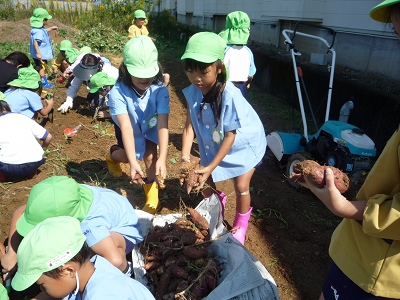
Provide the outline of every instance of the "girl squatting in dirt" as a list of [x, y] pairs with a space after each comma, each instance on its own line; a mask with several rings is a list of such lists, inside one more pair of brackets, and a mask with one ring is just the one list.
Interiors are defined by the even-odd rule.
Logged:
[[[106, 158], [109, 171], [116, 177], [122, 176], [122, 171], [119, 162], [130, 163], [130, 176], [133, 182], [138, 182], [144, 175], [137, 160], [144, 160], [147, 176], [143, 185], [146, 197], [146, 202], [143, 210], [150, 213], [155, 213], [159, 203], [157, 183], [155, 181], [157, 175], [166, 178], [166, 160], [168, 144], [168, 116], [170, 112], [170, 101], [168, 89], [162, 84], [163, 77], [158, 62], [158, 52], [152, 40], [146, 36], [137, 36], [126, 43], [123, 53], [123, 62], [119, 69], [119, 78], [109, 94], [109, 101], [110, 113], [115, 124], [115, 132], [118, 144], [111, 146]], [[157, 158], [157, 145], [159, 145], [159, 155]]]
[[[204, 197], [209, 197], [216, 189], [215, 182], [233, 178], [236, 195], [236, 215], [232, 226], [237, 229], [233, 234], [243, 245], [252, 209], [250, 205], [250, 181], [256, 167], [261, 164], [267, 146], [263, 124], [255, 111], [245, 99], [239, 90], [230, 82], [226, 80], [226, 71], [223, 62], [226, 45], [225, 41], [215, 33], [203, 32], [192, 36], [188, 42], [185, 52], [181, 58], [184, 62], [186, 73], [192, 85], [183, 90], [188, 106], [187, 117], [182, 139], [182, 162], [189, 161], [192, 144], [195, 136], [197, 139], [200, 152], [200, 164], [205, 167], [197, 172], [202, 175], [202, 181], [200, 188], [206, 183], [210, 187], [203, 190]], [[226, 198], [225, 194], [218, 192], [221, 203], [225, 206]]]

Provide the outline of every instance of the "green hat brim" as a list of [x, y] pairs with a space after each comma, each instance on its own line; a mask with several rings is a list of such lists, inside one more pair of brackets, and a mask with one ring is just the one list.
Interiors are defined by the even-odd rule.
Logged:
[[102, 86], [95, 86], [91, 87], [90, 92], [91, 93], [95, 93], [103, 86], [111, 86], [115, 85], [116, 81], [116, 79], [111, 77], [109, 77], [108, 80], [106, 80]]
[[34, 80], [27, 80], [15, 79], [7, 84], [7, 85], [21, 88], [34, 89], [40, 88], [39, 87], [39, 82]]
[[217, 56], [213, 56], [208, 54], [196, 53], [190, 52], [188, 53], [184, 53], [181, 58], [181, 60], [187, 59], [191, 59], [204, 63], [213, 63], [219, 59], [223, 60], [223, 58]]
[[371, 9], [370, 14], [369, 12], [371, 18], [376, 21], [386, 23], [386, 22], [390, 22], [390, 17], [389, 12], [390, 6], [400, 3], [400, 0], [386, 0], [384, 1], [373, 8]]
[[135, 77], [138, 78], [142, 78], [142, 79], [155, 77], [159, 71], [159, 67], [142, 68], [134, 67], [127, 66], [128, 71], [130, 75]]
[[[69, 216], [77, 218], [80, 222], [86, 217], [89, 210], [92, 204], [93, 200], [93, 191], [83, 185], [79, 185], [79, 194], [81, 200], [79, 204], [80, 208]], [[22, 216], [17, 220], [16, 227], [17, 232], [22, 236], [26, 236], [37, 224], [33, 224], [28, 221], [25, 216], [26, 210]], [[57, 217], [57, 215], [52, 216], [46, 216], [49, 217]], [[28, 200], [29, 202], [29, 197]]]
[[16, 273], [14, 277], [12, 279], [11, 285], [14, 290], [17, 291], [21, 291], [25, 290], [34, 284], [40, 277], [43, 273], [41, 271], [40, 273], [32, 274], [20, 276], [19, 273]]

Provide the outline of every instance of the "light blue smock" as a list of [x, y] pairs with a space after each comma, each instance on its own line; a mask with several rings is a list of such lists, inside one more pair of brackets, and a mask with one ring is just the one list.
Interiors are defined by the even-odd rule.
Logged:
[[31, 30], [30, 45], [30, 54], [32, 58], [37, 59], [36, 52], [33, 42], [36, 40], [39, 46], [40, 53], [42, 57], [42, 60], [48, 60], [53, 58], [54, 56], [53, 50], [49, 34], [46, 28], [42, 27], [40, 28], [32, 28]]
[[18, 113], [26, 116], [32, 119], [36, 112], [42, 109], [43, 107], [40, 96], [34, 92], [23, 88], [17, 88], [11, 87], [4, 93], [7, 99], [7, 103], [11, 106], [11, 112]]
[[127, 198], [111, 190], [93, 186], [83, 185], [93, 191], [93, 202], [86, 217], [82, 220], [81, 225], [82, 233], [85, 235], [88, 246], [91, 247], [98, 242], [109, 236], [111, 231], [119, 233], [134, 244], [137, 244], [143, 241], [140, 224], [137, 216], [132, 205]]
[[108, 104], [110, 108], [110, 113], [114, 122], [119, 128], [120, 126], [116, 116], [122, 114], [128, 114], [133, 128], [136, 155], [137, 159], [142, 160], [145, 150], [146, 140], [149, 140], [159, 145], [157, 122], [157, 116], [160, 114], [170, 114], [170, 101], [168, 89], [161, 83], [151, 85], [143, 96], [141, 97], [130, 87], [126, 86], [123, 82], [118, 81], [110, 91]]
[[94, 263], [95, 270], [87, 283], [84, 291], [82, 295], [79, 293], [75, 296], [71, 294], [63, 299], [65, 300], [144, 300], [154, 300], [155, 298], [147, 288], [137, 281], [127, 276], [114, 266], [107, 260], [101, 256], [97, 255], [90, 260]]
[[190, 112], [191, 121], [193, 126], [198, 143], [200, 154], [200, 164], [203, 166], [208, 166], [216, 155], [219, 149], [226, 132], [236, 130], [236, 135], [235, 140], [230, 150], [221, 162], [214, 170], [211, 175], [214, 182], [218, 182], [239, 176], [246, 173], [260, 163], [265, 153], [267, 144], [266, 137], [263, 125], [259, 117], [255, 111], [242, 95], [240, 91], [231, 82], [227, 82], [222, 95], [222, 100], [220, 120], [219, 124], [216, 123], [211, 107], [209, 103], [205, 103], [199, 119], [200, 107], [203, 97], [202, 93], [199, 89], [192, 85], [184, 89], [183, 92], [186, 98]]

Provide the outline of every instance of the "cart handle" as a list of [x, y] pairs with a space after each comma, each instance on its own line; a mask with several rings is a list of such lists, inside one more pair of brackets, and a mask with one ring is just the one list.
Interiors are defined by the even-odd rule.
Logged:
[[328, 49], [331, 49], [334, 45], [334, 43], [336, 35], [336, 31], [330, 28], [323, 26], [315, 24], [309, 23], [302, 21], [298, 21], [295, 25], [293, 32], [293, 34], [291, 40], [293, 41], [296, 35], [297, 27], [300, 24], [307, 26], [316, 28], [320, 29], [325, 30], [332, 34], [332, 40], [330, 45]]

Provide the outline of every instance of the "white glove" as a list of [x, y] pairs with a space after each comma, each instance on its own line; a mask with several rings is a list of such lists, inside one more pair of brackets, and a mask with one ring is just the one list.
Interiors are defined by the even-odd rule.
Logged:
[[61, 113], [67, 113], [69, 109], [71, 109], [73, 106], [73, 99], [71, 97], [67, 97], [66, 101], [56, 110], [61, 111]]

